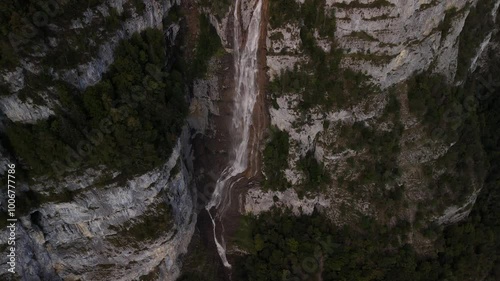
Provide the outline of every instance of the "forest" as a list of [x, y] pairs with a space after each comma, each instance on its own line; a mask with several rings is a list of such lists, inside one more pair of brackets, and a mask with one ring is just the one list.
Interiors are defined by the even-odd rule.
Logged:
[[[113, 33], [129, 15], [132, 8], [141, 13], [141, 5], [135, 0], [125, 7], [123, 13], [119, 14], [116, 9], [108, 6], [108, 13], [94, 19], [80, 29], [58, 28], [72, 25], [72, 21], [88, 9], [93, 9], [97, 6], [106, 3], [102, 0], [90, 0], [86, 1], [70, 0], [45, 1], [25, 0], [8, 0], [0, 2], [0, 68], [11, 69], [19, 65], [20, 58], [32, 57], [35, 53], [45, 53], [39, 64], [44, 67], [49, 66], [59, 69], [69, 68], [88, 61], [97, 54], [99, 45]], [[58, 43], [56, 47], [52, 46], [51, 40]]]
[[7, 127], [8, 147], [11, 147], [16, 156], [30, 176], [48, 176], [61, 175], [66, 171], [103, 165], [112, 170], [118, 170], [128, 176], [150, 170], [163, 163], [170, 154], [177, 140], [187, 112], [187, 107], [184, 92], [184, 80], [180, 64], [174, 62], [172, 69], [165, 69], [166, 53], [166, 45], [161, 31], [150, 29], [135, 35], [129, 40], [122, 41], [116, 49], [115, 60], [101, 81], [80, 93], [69, 85], [62, 82], [57, 83], [57, 99], [60, 103], [55, 115], [47, 120], [39, 121], [35, 124], [9, 123]]
[[[293, 216], [289, 210], [281, 211], [276, 210], [257, 216], [245, 216], [234, 242], [248, 254], [239, 256], [234, 274], [238, 280], [321, 280], [419, 280], [423, 281], [442, 280], [500, 280], [500, 155], [498, 150], [500, 142], [500, 87], [498, 83], [478, 84], [479, 77], [470, 78], [462, 90], [443, 86], [440, 78], [419, 75], [410, 82], [410, 102], [410, 110], [424, 118], [426, 124], [441, 124], [447, 128], [451, 119], [434, 113], [445, 113], [439, 108], [455, 103], [463, 104], [465, 98], [471, 94], [477, 97], [477, 102], [459, 123], [457, 151], [451, 153], [465, 159], [486, 154], [488, 163], [481, 167], [480, 161], [475, 164], [478, 173], [486, 173], [483, 188], [469, 216], [461, 222], [446, 226], [428, 225], [425, 235], [434, 241], [432, 247], [423, 252], [405, 241], [409, 231], [418, 231], [408, 222], [402, 221], [391, 227], [383, 225], [368, 217], [361, 217], [358, 225], [335, 226], [327, 222], [327, 218], [316, 212], [309, 216]], [[498, 64], [494, 64], [489, 73], [498, 73]], [[466, 163], [459, 160], [456, 169], [461, 169]], [[478, 136], [479, 148], [475, 138], [470, 136]], [[447, 195], [436, 194], [437, 198]], [[445, 135], [452, 131], [449, 127]]]
[[[319, 214], [297, 217], [287, 213], [268, 213], [257, 218], [246, 218], [251, 221], [248, 225], [254, 225], [246, 234], [248, 243], [241, 243], [250, 254], [242, 257], [238, 262], [236, 272], [238, 280], [318, 280], [319, 275], [325, 280], [420, 280], [425, 281], [436, 280], [474, 280], [478, 276], [490, 276], [488, 280], [498, 280], [500, 269], [497, 257], [498, 243], [498, 203], [494, 206], [482, 206], [480, 201], [468, 220], [445, 228], [436, 243], [435, 249], [424, 255], [419, 255], [410, 244], [400, 243], [400, 236], [406, 232], [408, 227], [403, 224], [390, 228], [380, 225], [368, 218], [364, 218], [364, 222], [360, 228], [346, 227], [335, 227], [325, 223], [326, 218]], [[490, 196], [498, 197], [498, 191]]]

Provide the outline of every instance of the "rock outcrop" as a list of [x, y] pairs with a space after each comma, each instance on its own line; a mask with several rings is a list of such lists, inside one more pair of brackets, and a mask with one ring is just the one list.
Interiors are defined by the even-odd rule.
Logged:
[[[47, 51], [21, 59], [22, 67], [18, 67], [12, 71], [5, 71], [2, 73], [3, 83], [7, 84], [13, 93], [17, 92], [25, 87], [25, 76], [33, 74], [37, 76], [43, 67], [54, 79], [59, 79], [67, 82], [80, 89], [93, 85], [100, 81], [102, 75], [107, 69], [114, 59], [113, 54], [115, 48], [120, 40], [128, 38], [134, 33], [143, 31], [148, 28], [162, 28], [163, 24], [163, 20], [173, 6], [180, 3], [179, 0], [144, 0], [144, 10], [141, 14], [132, 7], [133, 12], [121, 23], [117, 29], [108, 34], [104, 32], [104, 27], [100, 26], [110, 15], [110, 8], [116, 9], [117, 13], [121, 15], [125, 13], [125, 5], [132, 5], [131, 1], [113, 0], [109, 0], [104, 3], [99, 5], [94, 8], [89, 8], [82, 12], [81, 18], [72, 19], [72, 26], [58, 26], [52, 23], [49, 27], [57, 33], [69, 29], [75, 32], [88, 32], [83, 28], [90, 27], [94, 27], [96, 31], [102, 33], [100, 40], [103, 40], [96, 47], [97, 51], [94, 57], [90, 58], [89, 62], [78, 64], [75, 68], [67, 69], [61, 68], [51, 65], [51, 61], [46, 65], [42, 65], [41, 61], [47, 55]], [[51, 50], [64, 47], [59, 46], [57, 38], [53, 38], [53, 40], [41, 41], [42, 42], [34, 41], [29, 43], [38, 45], [37, 49], [46, 50]], [[96, 45], [97, 41], [92, 44]]]
[[373, 77], [373, 81], [377, 82], [384, 88], [407, 79], [414, 73], [426, 69], [433, 64], [434, 72], [443, 74], [452, 82], [455, 75], [457, 62], [459, 36], [461, 32], [470, 7], [476, 4], [477, 0], [443, 1], [430, 1], [407, 0], [403, 1], [328, 1], [328, 6], [334, 9], [337, 18], [336, 41], [340, 44], [341, 48], [347, 51], [347, 55], [343, 62], [345, 66], [359, 71], [366, 72]]
[[[94, 170], [87, 170], [83, 176], [69, 177], [60, 182], [40, 182], [31, 188], [45, 196], [46, 202], [19, 219], [17, 234], [17, 271], [22, 280], [110, 280], [134, 280], [152, 273], [156, 280], [174, 280], [180, 273], [180, 265], [176, 259], [186, 251], [196, 224], [195, 195], [191, 183], [190, 163], [186, 162], [187, 156], [181, 154], [190, 150], [189, 145], [185, 145], [187, 134], [185, 130], [170, 158], [163, 166], [147, 173], [124, 182], [112, 178], [120, 173], [111, 174], [107, 183], [102, 179], [107, 177], [101, 172]], [[167, 222], [150, 226], [148, 217], [154, 217]], [[7, 229], [2, 229], [0, 244], [6, 245]], [[2, 272], [6, 272], [6, 258], [4, 254], [1, 267]], [[156, 231], [157, 226], [165, 228], [156, 232], [156, 236], [149, 236], [147, 232]]]
[[[452, 196], [436, 203], [428, 186], [445, 171], [437, 163], [453, 148], [454, 142], [432, 139], [425, 130], [421, 119], [409, 113], [406, 81], [417, 73], [425, 72], [443, 75], [451, 85], [455, 82], [460, 37], [471, 8], [477, 4], [477, 0], [445, 1], [430, 1], [404, 0], [374, 1], [326, 0], [325, 13], [333, 13], [336, 19], [335, 34], [327, 34], [332, 39], [322, 38], [316, 29], [314, 36], [316, 45], [328, 53], [333, 43], [342, 51], [341, 68], [366, 74], [379, 90], [376, 94], [367, 94], [346, 107], [335, 107], [329, 110], [316, 106], [304, 111], [299, 105], [302, 100], [301, 93], [307, 93], [308, 89], [303, 89], [298, 93], [269, 93], [270, 101], [269, 111], [272, 125], [289, 134], [290, 151], [288, 156], [289, 166], [285, 173], [286, 180], [294, 188], [301, 188], [305, 179], [304, 173], [296, 164], [310, 152], [333, 178], [326, 190], [313, 192], [306, 197], [315, 198], [322, 197], [330, 202], [323, 210], [337, 223], [352, 221], [359, 214], [374, 216], [388, 223], [399, 217], [412, 222], [420, 205], [442, 205], [424, 215], [426, 221], [445, 223], [455, 222], [467, 216], [481, 187], [478, 178], [471, 176], [468, 193], [462, 201]], [[346, 139], [342, 134], [350, 130], [354, 124], [382, 134], [393, 131], [401, 124], [402, 132], [399, 142], [400, 150], [395, 160], [400, 173], [386, 180], [403, 189], [407, 207], [399, 209], [392, 200], [391, 207], [378, 205], [380, 194], [390, 192], [390, 184], [385, 185], [387, 190], [376, 191], [375, 184], [367, 180], [351, 184], [348, 192], [345, 183], [355, 178], [362, 179], [367, 175], [362, 165], [370, 160], [370, 143], [353, 150], [350, 143], [364, 140]], [[310, 60], [301, 38], [301, 20], [291, 19], [278, 26], [268, 25], [267, 56], [268, 75], [273, 82], [284, 70], [300, 71]], [[308, 209], [310, 204], [307, 200], [291, 200], [286, 196], [277, 196], [273, 191], [256, 193], [253, 189], [247, 193], [245, 209], [249, 212], [257, 214], [273, 205]], [[388, 118], [389, 92], [395, 95], [401, 111], [398, 118]], [[472, 67], [481, 60], [480, 55], [488, 46], [489, 34], [477, 50], [477, 58], [472, 59]], [[405, 211], [384, 218], [389, 207]], [[422, 172], [430, 167], [435, 170], [432, 179], [426, 178]], [[493, 19], [498, 11], [498, 1], [492, 12]]]
[[[46, 92], [53, 92], [52, 85], [47, 83], [47, 89], [26, 90], [31, 94], [37, 96], [36, 101], [30, 98], [21, 100], [17, 93], [26, 87], [25, 76], [40, 76], [45, 70], [56, 80], [61, 80], [70, 84], [78, 89], [82, 90], [99, 82], [103, 75], [114, 60], [114, 50], [120, 41], [128, 38], [133, 34], [149, 28], [163, 29], [163, 20], [174, 5], [178, 5], [178, 0], [144, 0], [144, 13], [140, 14], [135, 12], [120, 25], [109, 37], [101, 38], [105, 41], [99, 45], [95, 57], [90, 58], [88, 62], [80, 64], [73, 68], [67, 69], [59, 69], [50, 64], [42, 65], [42, 61], [45, 54], [21, 59], [21, 67], [17, 67], [11, 71], [1, 71], [3, 80], [0, 84], [7, 84], [11, 94], [0, 98], [0, 109], [12, 122], [34, 123], [38, 120], [47, 118], [52, 115], [54, 106], [57, 101], [55, 96], [48, 97]], [[95, 23], [110, 15], [110, 7], [121, 13], [125, 13], [124, 6], [129, 2], [111, 0], [106, 3], [100, 5], [93, 9], [88, 9], [82, 14], [83, 18], [73, 20], [70, 29], [86, 31], [82, 29]], [[166, 38], [172, 45], [180, 29], [178, 25], [172, 25], [164, 31]], [[44, 46], [51, 43], [49, 39], [48, 43], [41, 42], [41, 49], [53, 49], [62, 48], [55, 43], [50, 46]], [[51, 27], [61, 31], [68, 27], [60, 27]], [[103, 28], [95, 27], [100, 30]]]
[[44, 99], [47, 105], [40, 105], [35, 103], [31, 100], [27, 100], [26, 102], [21, 101], [16, 95], [13, 95], [0, 98], [0, 109], [7, 118], [14, 122], [31, 123], [35, 123], [39, 120], [45, 119], [54, 114], [52, 104], [53, 102], [48, 99], [46, 95], [40, 94]]
[[[64, 70], [60, 71], [54, 71], [54, 76], [68, 82], [81, 89], [95, 84], [100, 81], [102, 75], [113, 61], [113, 57], [114, 49], [120, 40], [128, 38], [134, 33], [143, 31], [148, 28], [162, 28], [163, 20], [172, 6], [179, 4], [179, 0], [144, 0], [145, 7], [142, 14], [135, 13], [128, 19], [123, 22], [121, 28], [119, 28], [111, 38], [107, 39], [105, 43], [100, 45], [97, 57], [87, 63], [80, 65], [75, 69]], [[123, 13], [125, 1], [112, 1], [108, 4], [113, 8], [117, 9], [119, 13]], [[95, 11], [88, 11], [85, 17], [97, 17], [102, 16]]]

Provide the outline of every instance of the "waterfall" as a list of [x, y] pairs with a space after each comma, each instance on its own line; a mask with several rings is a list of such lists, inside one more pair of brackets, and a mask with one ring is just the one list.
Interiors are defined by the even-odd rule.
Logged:
[[[234, 107], [232, 121], [232, 130], [234, 138], [232, 145], [232, 152], [229, 164], [224, 170], [217, 181], [216, 186], [211, 199], [206, 208], [212, 221], [214, 238], [219, 255], [225, 267], [231, 268], [226, 256], [226, 245], [223, 235], [223, 225], [221, 225], [222, 233], [218, 240], [216, 232], [216, 219], [221, 218], [227, 208], [231, 203], [231, 191], [234, 185], [237, 181], [237, 177], [247, 169], [248, 164], [250, 129], [254, 107], [256, 102], [259, 90], [257, 84], [257, 53], [260, 35], [260, 28], [262, 0], [258, 0], [253, 12], [250, 22], [246, 30], [246, 40], [243, 40], [242, 23], [239, 11], [241, 4], [240, 0], [236, 0], [234, 12], [234, 47], [235, 91]], [[209, 210], [214, 207], [216, 211], [214, 218]]]

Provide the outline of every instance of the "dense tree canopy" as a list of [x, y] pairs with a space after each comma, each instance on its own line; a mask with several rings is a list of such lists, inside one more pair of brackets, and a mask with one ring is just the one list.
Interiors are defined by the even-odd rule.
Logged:
[[60, 171], [53, 170], [56, 162], [58, 168], [77, 169], [102, 165], [131, 175], [149, 170], [162, 163], [172, 150], [184, 121], [187, 109], [184, 94], [184, 80], [179, 68], [175, 65], [169, 70], [163, 69], [166, 61], [164, 38], [160, 30], [149, 29], [142, 33], [133, 35], [130, 40], [122, 41], [116, 50], [114, 62], [99, 83], [86, 89], [83, 93], [78, 93], [66, 84], [60, 83], [57, 89], [58, 98], [61, 104], [55, 116], [32, 125], [10, 123], [7, 129], [7, 135], [16, 155], [34, 175], [50, 175]]

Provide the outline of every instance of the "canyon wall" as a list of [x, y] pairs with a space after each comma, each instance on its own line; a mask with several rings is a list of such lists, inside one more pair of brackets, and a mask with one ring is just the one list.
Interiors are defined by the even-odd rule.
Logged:
[[[323, 211], [339, 224], [348, 223], [367, 215], [389, 225], [395, 225], [399, 220], [444, 224], [459, 221], [468, 215], [481, 188], [482, 176], [474, 173], [468, 174], [468, 179], [460, 183], [468, 191], [453, 191], [447, 196], [438, 195], [438, 180], [445, 172], [456, 168], [443, 166], [445, 162], [454, 163], [449, 156], [454, 154], [456, 139], [435, 137], [422, 117], [410, 110], [409, 95], [410, 82], [416, 74], [441, 75], [443, 80], [452, 85], [462, 83], [456, 75], [460, 41], [468, 15], [478, 1], [340, 1], [328, 0], [323, 2], [325, 15], [335, 18], [334, 32], [319, 24], [309, 32], [314, 35], [314, 43], [328, 55], [333, 50], [340, 51], [340, 67], [329, 76], [340, 76], [349, 69], [367, 76], [366, 80], [353, 77], [351, 81], [367, 86], [356, 93], [345, 91], [347, 103], [334, 102], [328, 106], [320, 104], [303, 109], [304, 98], [311, 89], [300, 85], [286, 87], [294, 84], [293, 72], [318, 80], [309, 67], [316, 63], [304, 44], [304, 22], [298, 19], [277, 16], [273, 26], [273, 11], [271, 7], [271, 22], [267, 31], [267, 64], [270, 81], [282, 86], [268, 89], [269, 109], [272, 125], [289, 135], [288, 166], [284, 173], [288, 189], [268, 191], [253, 187], [246, 196], [244, 210], [248, 213], [258, 214], [275, 206], [291, 208], [294, 212], [311, 213], [314, 208]], [[307, 171], [301, 166], [311, 153], [330, 178], [323, 188], [305, 189], [308, 179]], [[372, 147], [389, 145], [390, 140], [395, 140], [395, 151], [377, 156]], [[484, 18], [494, 19], [498, 11], [498, 1], [490, 1], [494, 6]], [[353, 132], [353, 126], [374, 133], [368, 138]], [[385, 157], [395, 164], [389, 170], [380, 169]], [[476, 48], [478, 55], [484, 48], [488, 38], [476, 38], [484, 43]], [[393, 113], [389, 104], [395, 101], [398, 109]], [[384, 134], [386, 138], [377, 144], [374, 139]], [[425, 239], [416, 234], [413, 238], [425, 244]], [[371, 178], [385, 173], [382, 180]], [[390, 196], [400, 192], [397, 200]], [[374, 165], [368, 169], [366, 162]], [[300, 7], [305, 1], [297, 1]], [[390, 137], [388, 132], [396, 133]]]
[[[175, 280], [180, 274], [180, 263], [178, 259], [185, 252], [193, 234], [197, 216], [196, 207], [196, 190], [192, 178], [192, 149], [190, 145], [190, 129], [186, 124], [169, 159], [157, 168], [132, 178], [120, 179], [115, 178], [121, 173], [101, 166], [68, 173], [61, 179], [40, 177], [29, 180], [19, 177], [17, 189], [19, 193], [30, 193], [44, 199], [39, 206], [24, 211], [18, 210], [23, 215], [18, 218], [16, 234], [17, 274], [13, 275], [7, 272], [7, 258], [4, 254], [0, 259], [1, 280], [99, 280], [137, 280], [142, 277], [151, 280]], [[43, 51], [22, 57], [18, 68], [2, 70], [2, 83], [9, 92], [3, 92], [0, 98], [0, 104], [3, 120], [0, 120], [2, 130], [6, 121], [32, 124], [54, 115], [59, 102], [51, 93], [53, 89], [49, 82], [45, 88], [29, 84], [48, 73], [54, 80], [62, 80], [82, 90], [99, 82], [114, 59], [114, 50], [119, 41], [148, 28], [162, 29], [168, 44], [173, 45], [180, 28], [176, 23], [164, 26], [164, 21], [174, 5], [179, 5], [179, 0], [167, 1], [145, 0], [141, 12], [134, 8], [132, 1], [118, 1], [112, 0], [84, 10], [69, 23], [56, 21], [48, 25], [54, 33], [52, 38], [34, 38], [30, 44]], [[54, 52], [64, 51], [63, 39], [67, 31], [89, 37], [89, 27], [96, 38], [94, 55], [70, 68], [55, 66], [55, 62], [44, 60]], [[105, 31], [103, 20], [108, 19], [113, 8], [123, 20], [111, 31]], [[1, 147], [2, 175], [6, 163], [11, 163], [12, 157], [8, 151]], [[0, 232], [0, 243], [2, 250], [7, 248], [8, 230], [4, 227]], [[2, 208], [6, 208], [7, 193], [2, 191], [0, 198]], [[18, 209], [25, 209], [24, 201], [18, 201]], [[203, 130], [203, 123], [196, 129]]]

